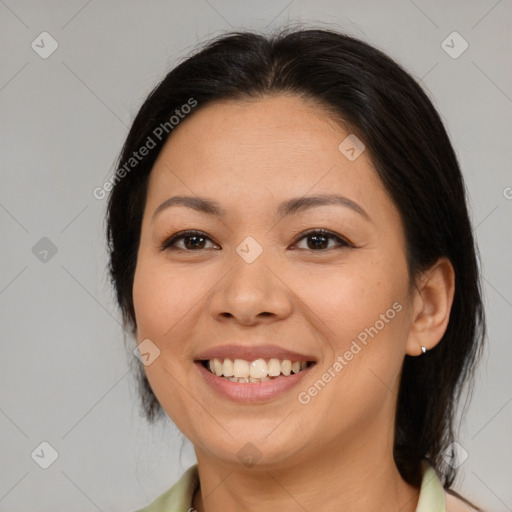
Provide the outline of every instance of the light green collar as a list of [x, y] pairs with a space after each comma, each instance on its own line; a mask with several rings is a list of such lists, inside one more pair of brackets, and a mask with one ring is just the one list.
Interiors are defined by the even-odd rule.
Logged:
[[440, 480], [433, 467], [427, 461], [422, 461], [423, 476], [418, 504], [415, 512], [446, 512], [445, 503], [445, 492]]

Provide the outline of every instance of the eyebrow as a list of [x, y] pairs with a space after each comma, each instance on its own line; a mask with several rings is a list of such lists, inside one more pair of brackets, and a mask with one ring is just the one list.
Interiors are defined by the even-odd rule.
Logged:
[[[359, 205], [350, 199], [336, 194], [321, 194], [323, 195], [306, 196], [290, 199], [283, 202], [278, 206], [277, 211], [278, 215], [282, 217], [292, 215], [311, 208], [326, 205], [340, 205], [351, 209], [369, 221], [371, 221], [370, 217], [366, 211]], [[220, 217], [225, 216], [226, 212], [218, 203], [211, 199], [203, 197], [183, 196], [173, 196], [165, 201], [157, 207], [153, 215], [153, 219], [162, 211], [173, 206], [184, 206], [209, 215]]]

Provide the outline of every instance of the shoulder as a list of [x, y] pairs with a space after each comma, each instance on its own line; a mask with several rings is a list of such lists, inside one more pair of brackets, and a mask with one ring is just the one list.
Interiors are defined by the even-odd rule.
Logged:
[[450, 490], [445, 490], [445, 500], [446, 512], [478, 512], [476, 511], [485, 512], [481, 509], [473, 506], [455, 492]]
[[192, 508], [191, 506], [194, 494], [199, 484], [197, 465], [196, 463], [185, 471], [177, 482], [170, 488], [151, 502], [150, 504], [143, 508], [135, 512], [163, 512], [167, 511], [180, 512], [189, 512]]
[[434, 510], [440, 512], [488, 512], [480, 508], [478, 504], [473, 504], [454, 490], [450, 489], [444, 489], [439, 476], [433, 465], [425, 459], [422, 463], [423, 475], [420, 494], [416, 512], [433, 512]]

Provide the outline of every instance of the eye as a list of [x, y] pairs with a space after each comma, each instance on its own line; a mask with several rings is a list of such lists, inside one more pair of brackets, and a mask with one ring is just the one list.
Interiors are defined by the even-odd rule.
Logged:
[[[318, 252], [336, 247], [349, 247], [354, 248], [355, 246], [345, 239], [336, 234], [324, 229], [314, 229], [300, 235], [302, 236], [296, 240], [299, 241], [304, 239], [312, 241], [307, 244], [306, 250], [311, 250]], [[337, 243], [333, 246], [329, 247], [329, 240], [333, 240]]]
[[[188, 230], [177, 233], [164, 241], [161, 246], [161, 250], [181, 250], [189, 252], [198, 251], [206, 249], [205, 245], [212, 240], [204, 232], [193, 230]], [[325, 229], [314, 229], [302, 234], [294, 243], [295, 246], [299, 240], [307, 239], [311, 241], [305, 249], [318, 252], [336, 247], [349, 247], [354, 248], [355, 246], [340, 236]], [[336, 241], [334, 246], [329, 247], [329, 241]], [[212, 243], [214, 249], [220, 247]], [[178, 245], [183, 242], [182, 246]]]
[[[163, 250], [184, 250], [189, 252], [201, 250], [205, 248], [205, 241], [212, 240], [202, 232], [193, 230], [189, 230], [187, 231], [179, 232], [164, 241], [161, 248]], [[179, 247], [177, 244], [178, 241], [184, 241], [184, 246]]]

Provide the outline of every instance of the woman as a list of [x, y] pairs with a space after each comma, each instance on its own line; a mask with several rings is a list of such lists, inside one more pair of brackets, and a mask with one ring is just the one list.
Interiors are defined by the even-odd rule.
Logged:
[[334, 510], [425, 512], [475, 510], [451, 489], [458, 465], [453, 412], [481, 351], [485, 328], [475, 244], [466, 205], [465, 189], [458, 162], [439, 116], [420, 86], [394, 61], [362, 41], [328, 30], [294, 30], [267, 37], [249, 32], [229, 34], [213, 41], [172, 70], [147, 98], [135, 119], [120, 156], [107, 213], [111, 276], [125, 323], [136, 340], [143, 408], [150, 421], [167, 414], [193, 445], [198, 460], [172, 488], [148, 505], [143, 511]]

